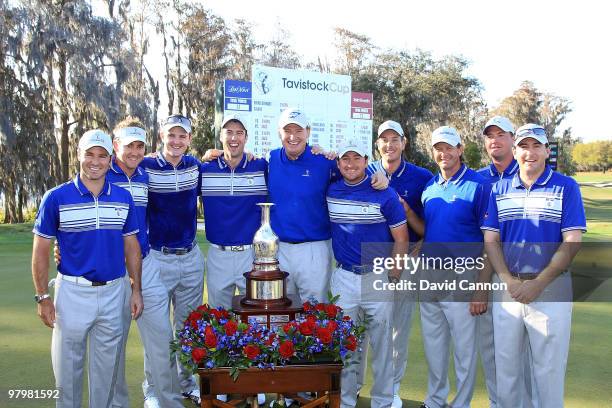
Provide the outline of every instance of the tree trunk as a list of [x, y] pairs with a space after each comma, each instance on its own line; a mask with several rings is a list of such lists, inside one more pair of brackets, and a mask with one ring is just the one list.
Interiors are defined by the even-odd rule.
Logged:
[[27, 198], [27, 194], [26, 194], [24, 186], [19, 186], [18, 198], [17, 205], [17, 210], [16, 214], [18, 223], [23, 223], [24, 221], [23, 209], [26, 204]]
[[16, 194], [14, 180], [10, 178], [6, 181], [4, 193], [5, 197], [5, 214], [4, 223], [16, 223], [18, 218], [17, 217], [17, 209]]
[[60, 152], [61, 178], [60, 182], [64, 182], [68, 180], [69, 176], [69, 113], [67, 105], [68, 104], [67, 79], [67, 57], [64, 51], [58, 51], [58, 62], [59, 76], [60, 96], [59, 106], [60, 114], [60, 129], [61, 133], [60, 140]]

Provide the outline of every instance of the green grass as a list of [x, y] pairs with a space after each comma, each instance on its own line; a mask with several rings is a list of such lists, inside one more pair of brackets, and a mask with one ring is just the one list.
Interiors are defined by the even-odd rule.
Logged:
[[612, 182], [612, 172], [609, 171], [605, 173], [601, 172], [579, 172], [573, 177], [579, 182]]
[[[0, 288], [0, 356], [2, 363], [0, 373], [0, 407], [52, 407], [50, 401], [31, 400], [9, 401], [7, 393], [8, 389], [52, 389], [54, 385], [50, 359], [51, 329], [45, 328], [36, 315], [36, 307], [32, 299], [33, 289], [30, 268], [31, 244], [31, 224], [16, 225], [0, 225], [0, 274], [2, 281]], [[612, 303], [574, 303], [571, 345], [566, 380], [566, 408], [591, 408], [612, 407], [612, 388], [610, 384], [612, 373]], [[401, 395], [404, 400], [404, 407], [418, 407], [426, 392], [427, 370], [420, 330], [420, 322], [417, 308], [411, 329], [409, 364], [402, 384]], [[586, 187], [582, 189], [587, 213], [589, 231], [584, 238], [588, 241], [612, 241], [612, 188], [598, 188]], [[132, 407], [142, 406], [142, 395], [141, 388], [143, 355], [138, 331], [135, 324], [131, 328], [128, 344], [126, 370]], [[488, 407], [486, 391], [480, 368], [472, 406], [476, 408]], [[368, 385], [362, 392], [358, 407], [363, 408], [369, 406], [369, 387], [372, 383], [371, 372], [368, 372]], [[598, 290], [612, 290], [612, 282], [609, 281]], [[198, 239], [206, 251], [205, 239], [200, 233]]]

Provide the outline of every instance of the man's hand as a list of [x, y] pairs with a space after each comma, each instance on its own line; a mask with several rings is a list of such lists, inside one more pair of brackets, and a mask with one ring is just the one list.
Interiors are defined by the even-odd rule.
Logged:
[[37, 313], [42, 322], [47, 326], [54, 329], [55, 319], [55, 310], [53, 302], [51, 298], [47, 298], [40, 302], [37, 306]]
[[54, 241], [54, 260], [57, 267], [60, 264], [61, 260], [61, 256], [59, 247], [57, 241]]
[[528, 304], [534, 301], [542, 292], [546, 285], [545, 283], [537, 279], [523, 281], [517, 291], [513, 294], [513, 298], [517, 301], [524, 304]]
[[134, 321], [139, 318], [142, 313], [144, 306], [141, 291], [134, 291], [133, 289], [130, 300], [130, 304], [131, 316]]
[[480, 315], [486, 313], [488, 306], [488, 292], [480, 290], [475, 292], [469, 306], [470, 314], [474, 316]]
[[209, 162], [216, 159], [221, 156], [223, 155], [223, 150], [215, 149], [208, 149], [205, 153], [201, 160], [203, 162]]
[[383, 190], [387, 188], [389, 184], [389, 180], [384, 172], [380, 170], [377, 170], [371, 177], [371, 184], [374, 189], [379, 190]]
[[519, 293], [519, 290], [522, 284], [522, 281], [521, 281], [517, 278], [513, 277], [506, 282], [508, 290], [508, 291], [513, 298]]
[[337, 152], [333, 151], [326, 151], [320, 146], [316, 144], [311, 146], [311, 152], [315, 155], [323, 155], [329, 160], [334, 160], [338, 157]]

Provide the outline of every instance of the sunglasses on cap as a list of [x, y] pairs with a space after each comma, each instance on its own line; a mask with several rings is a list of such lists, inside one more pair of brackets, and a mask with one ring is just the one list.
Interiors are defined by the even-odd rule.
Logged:
[[527, 129], [524, 129], [519, 132], [516, 134], [516, 138], [531, 134], [533, 134], [537, 136], [542, 136], [547, 137], [546, 132], [544, 128], [531, 128]]
[[172, 115], [165, 119], [162, 124], [164, 126], [170, 124], [177, 124], [186, 125], [190, 127], [191, 127], [191, 121], [187, 117], [180, 115]]

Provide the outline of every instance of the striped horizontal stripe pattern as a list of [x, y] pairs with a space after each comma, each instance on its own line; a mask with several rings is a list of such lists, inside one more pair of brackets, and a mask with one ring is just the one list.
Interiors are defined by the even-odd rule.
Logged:
[[267, 189], [265, 177], [263, 170], [258, 172], [234, 173], [203, 173], [202, 177], [201, 196], [218, 196], [235, 195], [239, 196], [254, 195], [267, 195]]
[[539, 220], [560, 223], [562, 215], [563, 196], [561, 192], [535, 192], [531, 193], [514, 193], [499, 195], [496, 197], [498, 210], [498, 218], [500, 222], [521, 219], [526, 219]]
[[168, 170], [156, 170], [148, 168], [146, 170], [149, 175], [149, 188], [151, 192], [160, 193], [166, 193], [180, 191], [186, 191], [191, 190], [197, 187], [200, 172], [199, 171], [199, 166], [195, 165], [184, 169], [178, 170], [174, 169]]
[[379, 204], [373, 203], [339, 199], [327, 197], [328, 208], [331, 222], [336, 223], [367, 224], [386, 223], [386, 219], [381, 212], [381, 208]]
[[136, 206], [146, 207], [148, 203], [148, 185], [144, 183], [136, 182], [129, 182], [115, 182], [112, 183], [127, 190], [131, 193], [133, 199]]
[[77, 232], [82, 231], [95, 230], [98, 224], [100, 229], [122, 230], [129, 212], [129, 206], [127, 203], [111, 202], [99, 202], [97, 208], [94, 202], [87, 203], [64, 205], [60, 205], [59, 210], [59, 230], [65, 232]]

